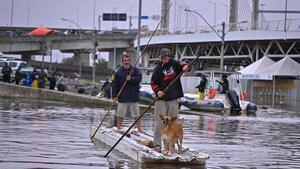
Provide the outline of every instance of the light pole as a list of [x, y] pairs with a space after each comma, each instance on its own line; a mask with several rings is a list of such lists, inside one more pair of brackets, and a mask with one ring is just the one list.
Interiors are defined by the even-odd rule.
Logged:
[[287, 28], [286, 28], [287, 14], [287, 7], [288, 1], [286, 0], [285, 5], [285, 13], [284, 26], [284, 31], [286, 34]]
[[213, 31], [221, 40], [221, 51], [220, 66], [220, 70], [223, 71], [224, 63], [224, 53], [225, 37], [225, 22], [222, 22], [222, 35], [221, 35], [214, 29], [212, 25], [210, 25], [208, 21], [199, 13], [195, 11], [191, 10], [187, 8], [185, 8], [185, 11], [194, 13], [200, 16]]
[[216, 25], [216, 2], [212, 1], [210, 1], [208, 2], [214, 5], [214, 28]]
[[[263, 13], [261, 13], [261, 29], [263, 29], [263, 24], [264, 20]], [[266, 5], [264, 4], [260, 4], [261, 8], [262, 11], [264, 9], [262, 8]]]
[[95, 21], [96, 9], [96, 0], [94, 0], [93, 3], [93, 29], [96, 29], [95, 25]]
[[139, 4], [137, 5], [139, 5], [138, 12], [138, 28], [137, 41], [137, 45], [136, 58], [138, 58], [140, 54], [140, 44], [141, 28], [141, 18], [142, 4], [142, 0], [139, 0]]
[[[115, 29], [116, 29], [117, 25], [116, 26], [116, 22], [111, 19], [111, 22], [112, 30]], [[119, 7], [118, 5], [116, 8], [115, 6], [112, 10], [112, 13], [116, 13], [116, 12]]]
[[[79, 75], [81, 79], [82, 66], [82, 63], [81, 52], [77, 53], [79, 54]], [[76, 24], [76, 22], [65, 18], [61, 18], [62, 21], [70, 22], [77, 26], [77, 29], [78, 27], [81, 31], [81, 28], [77, 22]]]
[[79, 25], [79, 24], [74, 21], [64, 18], [61, 18], [62, 21], [65, 21], [73, 23], [75, 25], [77, 25], [75, 26], [81, 30], [82, 29]]
[[11, 5], [11, 16], [10, 20], [11, 18], [10, 25], [11, 28], [10, 37], [14, 36], [13, 35], [13, 31], [12, 27], [13, 23], [13, 19], [14, 7], [14, 0], [12, 0]]
[[228, 11], [229, 13], [228, 9], [229, 9], [227, 4], [223, 3], [220, 4], [225, 7], [226, 11], [226, 16], [225, 14], [226, 20], [226, 24], [228, 24]]

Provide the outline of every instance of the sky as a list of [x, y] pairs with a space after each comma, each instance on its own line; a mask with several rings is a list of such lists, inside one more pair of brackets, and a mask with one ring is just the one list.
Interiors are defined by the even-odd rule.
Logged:
[[[62, 21], [61, 18], [65, 18], [74, 21], [83, 29], [93, 29], [93, 24], [98, 30], [98, 16], [100, 16], [104, 13], [127, 13], [128, 16], [138, 16], [138, 0], [0, 0], [0, 26], [10, 26], [12, 21], [12, 26], [27, 26], [32, 27], [43, 26], [55, 28], [76, 28], [76, 25], [70, 22]], [[216, 24], [226, 21], [227, 14], [226, 5], [229, 5], [230, 0], [170, 0], [173, 6], [171, 10], [177, 9], [177, 14], [180, 13], [179, 8], [174, 7], [185, 3], [189, 8], [202, 14], [207, 19], [209, 23], [213, 24], [214, 20], [214, 2], [216, 5]], [[142, 0], [142, 15], [150, 16], [155, 15], [160, 15], [161, 0]], [[260, 0], [260, 4], [264, 4], [263, 6], [264, 10], [284, 10], [285, 4], [285, 0]], [[116, 27], [122, 29], [129, 29], [129, 22], [122, 22], [100, 21], [101, 30], [111, 30], [112, 27]], [[300, 0], [288, 0], [288, 10], [296, 10], [300, 11]], [[279, 20], [284, 19], [284, 14], [264, 14], [264, 18], [267, 20]], [[147, 25], [150, 29], [154, 29], [159, 21], [149, 19], [147, 20], [142, 20], [142, 25]], [[296, 18], [300, 18], [300, 14], [289, 14], [287, 19]], [[247, 3], [250, 9], [252, 5], [252, 0], [239, 0]], [[175, 22], [180, 22], [179, 25], [184, 22], [176, 20], [170, 20], [170, 26], [175, 25]], [[93, 20], [94, 2], [96, 2], [95, 10], [96, 16], [95, 23]], [[133, 28], [137, 28], [137, 19], [132, 19]], [[206, 24], [199, 17], [199, 22], [202, 26]], [[12, 16], [12, 3], [13, 2], [13, 14]], [[63, 56], [68, 57], [68, 54]], [[62, 58], [60, 56], [59, 62]]]
[[[93, 27], [93, 20], [94, 0], [0, 0], [0, 26], [10, 26], [11, 22], [11, 11], [12, 1], [14, 1], [13, 26], [41, 26], [66, 28], [71, 27], [75, 28], [77, 26], [69, 22], [63, 21], [60, 18], [65, 18], [78, 23], [81, 28], [92, 29]], [[212, 2], [216, 2], [217, 12], [217, 23], [220, 23], [226, 19], [226, 9], [225, 5], [229, 5], [229, 0], [171, 0], [173, 3], [173, 8], [175, 3], [184, 3], [188, 5], [190, 9], [194, 10], [200, 13], [211, 23], [213, 23], [214, 7]], [[132, 16], [137, 16], [138, 12], [138, 0], [95, 0], [96, 4], [96, 14], [95, 27], [98, 28], [98, 16], [104, 13], [110, 13], [114, 12], [121, 13], [126, 13]], [[150, 16], [160, 14], [161, 0], [142, 0], [142, 15]], [[260, 0], [260, 4], [265, 4], [263, 8], [267, 10], [273, 9], [274, 10], [284, 10], [285, 0]], [[129, 26], [129, 22], [119, 22], [101, 21], [101, 29], [111, 29], [111, 27], [128, 28]], [[300, 10], [300, 0], [288, 0], [288, 10]], [[283, 19], [285, 15], [279, 14], [263, 14], [268, 20]], [[153, 29], [159, 21], [151, 20], [143, 20], [141, 25], [147, 25]], [[300, 18], [300, 14], [290, 14], [287, 18]], [[137, 27], [137, 20], [133, 18], [133, 27]], [[250, 6], [252, 5], [252, 0], [239, 0], [242, 1], [247, 1]]]

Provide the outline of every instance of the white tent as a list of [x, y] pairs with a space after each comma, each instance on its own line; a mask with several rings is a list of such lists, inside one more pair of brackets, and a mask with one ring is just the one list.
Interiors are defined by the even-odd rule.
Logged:
[[255, 73], [268, 75], [275, 76], [300, 76], [300, 64], [289, 57], [287, 56], [285, 57], [279, 61], [270, 66], [260, 70]]
[[275, 77], [278, 76], [286, 76], [295, 77], [300, 76], [300, 64], [289, 57], [287, 56], [270, 66], [257, 72], [258, 74], [262, 74], [272, 76], [273, 78], [273, 82], [272, 107], [274, 107], [275, 88]]
[[272, 78], [272, 77], [266, 74], [265, 75], [257, 73], [260, 71], [261, 71], [267, 67], [268, 67], [274, 64], [275, 62], [269, 58], [265, 56], [255, 62], [249, 65], [243, 69], [239, 71], [241, 73], [241, 77], [239, 78], [246, 79], [260, 79], [271, 80]]

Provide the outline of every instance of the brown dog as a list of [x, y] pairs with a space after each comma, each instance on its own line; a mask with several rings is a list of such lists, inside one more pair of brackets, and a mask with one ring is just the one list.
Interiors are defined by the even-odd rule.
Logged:
[[160, 119], [161, 119], [163, 123], [162, 132], [162, 138], [164, 146], [164, 149], [165, 153], [170, 155], [170, 154], [174, 152], [175, 148], [175, 141], [177, 144], [179, 153], [183, 152], [182, 151], [183, 135], [183, 125], [184, 121], [183, 117], [180, 121], [177, 121], [177, 117], [164, 116], [160, 114]]

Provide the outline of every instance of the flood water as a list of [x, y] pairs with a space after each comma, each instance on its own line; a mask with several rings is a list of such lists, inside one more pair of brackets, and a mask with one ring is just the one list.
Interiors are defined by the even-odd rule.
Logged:
[[[0, 169], [29, 168], [73, 168], [92, 168], [164, 168], [180, 168], [185, 169], [196, 168], [200, 166], [157, 165], [145, 165], [139, 164], [121, 153], [114, 151], [110, 154], [109, 158], [102, 157], [110, 148], [99, 142], [91, 143], [89, 134], [92, 127], [98, 124], [100, 118], [105, 112], [102, 108], [96, 107], [78, 106], [55, 102], [32, 100], [34, 101], [27, 101], [23, 99], [0, 98]], [[185, 118], [184, 133], [184, 144], [196, 150], [205, 152], [209, 154], [210, 158], [207, 162], [205, 168], [213, 169], [258, 168], [288, 168], [300, 168], [300, 112], [290, 112], [278, 110], [259, 110], [256, 117], [248, 117], [244, 116], [236, 117], [227, 117], [205, 113], [201, 115], [180, 115]], [[151, 113], [147, 113], [142, 121], [145, 130], [152, 131], [153, 127], [153, 117]], [[131, 121], [127, 121], [128, 126]]]

